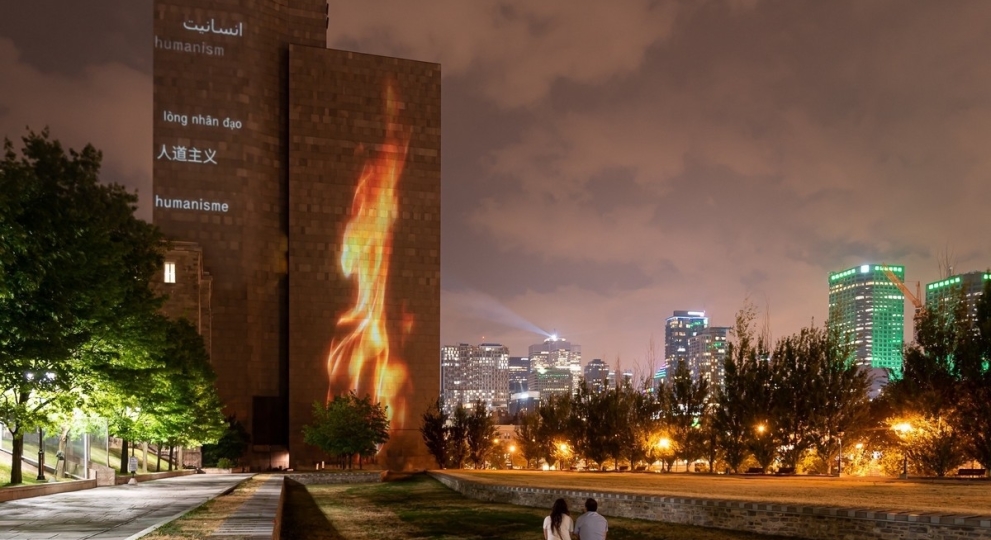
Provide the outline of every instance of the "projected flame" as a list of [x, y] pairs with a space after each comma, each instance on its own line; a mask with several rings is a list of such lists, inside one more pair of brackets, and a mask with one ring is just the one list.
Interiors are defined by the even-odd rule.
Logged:
[[[341, 316], [337, 323], [338, 335], [332, 342], [327, 363], [329, 378], [328, 400], [339, 394], [355, 389], [360, 397], [370, 393], [373, 400], [387, 405], [392, 429], [403, 428], [406, 420], [406, 396], [409, 391], [409, 379], [405, 362], [390, 350], [387, 308], [387, 288], [393, 244], [393, 226], [398, 214], [398, 198], [397, 185], [404, 169], [410, 136], [399, 117], [401, 103], [392, 84], [387, 84], [385, 92], [386, 104], [386, 132], [384, 141], [372, 149], [358, 180], [347, 225], [342, 238], [341, 269], [345, 277], [354, 281], [356, 294], [353, 306]], [[401, 331], [408, 332], [412, 327], [412, 321], [404, 321]], [[405, 319], [404, 313], [393, 318]]]

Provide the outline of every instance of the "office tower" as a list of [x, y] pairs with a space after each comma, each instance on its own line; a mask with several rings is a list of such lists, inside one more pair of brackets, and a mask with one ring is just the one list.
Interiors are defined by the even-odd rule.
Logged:
[[526, 357], [509, 357], [509, 390], [510, 394], [515, 394], [528, 391], [528, 381], [530, 369], [530, 360]]
[[688, 342], [691, 337], [696, 335], [700, 330], [708, 326], [708, 319], [703, 311], [679, 311], [674, 311], [673, 316], [666, 319], [665, 330], [665, 346], [666, 376], [671, 377], [681, 362], [688, 362]]
[[977, 310], [977, 303], [983, 294], [985, 283], [991, 281], [991, 273], [985, 272], [971, 272], [963, 274], [954, 275], [942, 280], [926, 284], [925, 302], [927, 306], [932, 307], [961, 300], [965, 303], [968, 316], [972, 321], [976, 320]]
[[844, 338], [849, 339], [855, 349], [854, 354], [856, 363], [867, 368], [873, 368], [876, 375], [884, 375], [880, 370], [891, 369], [900, 374], [902, 363], [902, 350], [904, 326], [904, 296], [885, 272], [889, 272], [904, 282], [904, 266], [865, 264], [842, 271], [829, 273], [829, 326], [840, 330]]
[[318, 450], [302, 443], [302, 426], [311, 421], [313, 403], [353, 390], [389, 407], [391, 438], [379, 454], [380, 465], [396, 468], [430, 465], [430, 458], [418, 432], [419, 416], [438, 395], [440, 200], [440, 67], [435, 64], [326, 49], [326, 0], [155, 0], [153, 48], [153, 220], [170, 240], [195, 244], [202, 251], [202, 269], [211, 279], [211, 357], [226, 412], [235, 415], [252, 433], [248, 462], [254, 469], [309, 464], [324, 458]]
[[607, 364], [600, 359], [593, 359], [584, 367], [584, 379], [589, 388], [594, 392], [601, 392], [608, 388], [609, 370]]
[[542, 343], [531, 345], [529, 349], [530, 367], [530, 377], [528, 383], [529, 390], [540, 392], [541, 399], [548, 395], [565, 393], [574, 391], [581, 376], [581, 350], [580, 345], [570, 343], [566, 340], [555, 335], [545, 339]]
[[477, 400], [483, 401], [489, 410], [506, 410], [509, 400], [509, 349], [499, 344], [482, 344], [477, 346], [462, 343], [456, 346], [442, 346], [441, 372], [442, 376], [441, 390], [444, 401], [445, 411], [450, 414], [459, 405], [470, 406]]
[[696, 335], [689, 338], [688, 351], [688, 366], [693, 380], [705, 379], [709, 382], [711, 391], [724, 385], [724, 361], [726, 357], [729, 333], [732, 329], [728, 327], [708, 327], [699, 331]]

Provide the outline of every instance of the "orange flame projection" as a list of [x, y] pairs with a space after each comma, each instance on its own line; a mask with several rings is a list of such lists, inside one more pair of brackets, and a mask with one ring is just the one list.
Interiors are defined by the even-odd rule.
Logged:
[[387, 406], [392, 429], [403, 428], [406, 418], [406, 397], [410, 383], [405, 362], [390, 353], [390, 340], [387, 325], [387, 288], [393, 244], [393, 226], [398, 214], [398, 198], [397, 185], [404, 169], [409, 143], [409, 133], [399, 117], [400, 102], [392, 84], [388, 83], [385, 90], [386, 106], [386, 134], [383, 143], [374, 147], [358, 180], [348, 222], [342, 239], [341, 268], [345, 277], [355, 280], [356, 291], [354, 305], [340, 317], [337, 325], [339, 332], [332, 342], [327, 363], [329, 378], [328, 400], [341, 393], [356, 390], [359, 396], [370, 394], [373, 400]]

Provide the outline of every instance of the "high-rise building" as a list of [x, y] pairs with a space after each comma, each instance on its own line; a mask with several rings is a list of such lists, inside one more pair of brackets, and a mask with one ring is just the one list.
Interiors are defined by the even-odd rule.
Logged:
[[886, 272], [890, 272], [900, 280], [904, 281], [904, 266], [865, 264], [842, 271], [829, 273], [829, 326], [838, 329], [853, 345], [856, 363], [867, 368], [873, 368], [877, 371], [887, 369], [900, 373], [903, 359], [902, 352], [904, 325], [904, 297], [900, 290], [887, 276]]
[[594, 392], [600, 392], [608, 388], [609, 374], [609, 369], [607, 364], [600, 359], [593, 359], [584, 367], [584, 379], [589, 388]]
[[526, 357], [509, 357], [509, 390], [511, 394], [516, 394], [528, 391], [528, 381], [530, 370], [530, 360]]
[[954, 275], [942, 280], [935, 282], [926, 285], [925, 300], [927, 306], [933, 306], [949, 302], [955, 302], [959, 300], [965, 302], [968, 316], [972, 320], [976, 320], [978, 300], [982, 297], [985, 283], [991, 281], [991, 272], [970, 272], [964, 274]]
[[456, 346], [442, 346], [442, 381], [441, 394], [444, 399], [445, 412], [451, 413], [459, 404], [467, 406], [478, 400], [483, 401], [489, 410], [506, 410], [509, 400], [509, 349], [499, 344], [483, 344], [476, 346], [462, 343]]
[[210, 277], [211, 360], [226, 413], [236, 415], [252, 435], [246, 462], [256, 469], [306, 466], [326, 457], [316, 448], [303, 444], [302, 427], [312, 422], [313, 404], [352, 390], [388, 406], [392, 433], [378, 455], [380, 465], [397, 468], [429, 465], [431, 460], [419, 432], [419, 416], [437, 396], [439, 375], [441, 78], [440, 65], [326, 48], [327, 0], [154, 0], [153, 4], [153, 147], [148, 149], [153, 165], [153, 220], [169, 240], [195, 244], [201, 251], [202, 275]]
[[665, 345], [666, 377], [672, 376], [680, 363], [688, 361], [688, 341], [702, 329], [708, 327], [708, 319], [703, 311], [687, 311], [675, 310], [672, 317], [666, 318], [665, 331]]
[[529, 349], [530, 367], [529, 390], [540, 392], [541, 399], [550, 394], [556, 394], [574, 391], [581, 376], [581, 345], [573, 344], [566, 340], [555, 335], [545, 339], [542, 343], [531, 345]]
[[728, 339], [731, 329], [730, 327], [708, 327], [699, 331], [696, 335], [689, 338], [688, 353], [688, 366], [693, 380], [704, 379], [708, 381], [712, 390], [723, 386], [725, 377], [724, 362], [727, 352]]

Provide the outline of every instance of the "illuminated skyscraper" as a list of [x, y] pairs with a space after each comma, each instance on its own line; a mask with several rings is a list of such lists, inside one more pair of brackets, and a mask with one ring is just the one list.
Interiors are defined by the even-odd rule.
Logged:
[[693, 380], [706, 379], [709, 383], [712, 390], [723, 385], [724, 381], [724, 362], [727, 351], [728, 338], [731, 328], [727, 327], [708, 327], [699, 331], [696, 335], [689, 338], [688, 353], [688, 364]]
[[666, 377], [672, 377], [680, 362], [688, 361], [688, 351], [689, 339], [708, 326], [708, 319], [703, 311], [674, 311], [673, 316], [667, 318], [665, 328], [665, 343]]
[[584, 367], [584, 379], [591, 390], [595, 392], [600, 392], [608, 388], [609, 369], [605, 362], [600, 359], [593, 359]]
[[900, 372], [903, 359], [902, 352], [904, 325], [904, 296], [898, 288], [885, 274], [885, 269], [904, 281], [904, 266], [865, 264], [860, 266], [829, 274], [829, 325], [840, 330], [843, 336], [850, 339], [855, 349], [855, 360], [858, 364], [869, 368], [890, 369]]
[[976, 320], [977, 303], [983, 294], [985, 283], [991, 280], [991, 273], [985, 272], [970, 272], [963, 274], [955, 275], [939, 281], [927, 284], [925, 296], [926, 305], [931, 306], [942, 303], [962, 299], [967, 305], [968, 315], [972, 320]]
[[442, 393], [446, 413], [450, 413], [460, 404], [467, 406], [477, 400], [484, 401], [490, 410], [507, 408], [509, 400], [509, 351], [505, 346], [498, 344], [483, 344], [476, 346], [462, 343], [456, 346], [442, 346]]
[[530, 370], [529, 391], [539, 391], [542, 398], [550, 394], [556, 394], [574, 391], [581, 375], [581, 347], [555, 335], [548, 338], [539, 344], [529, 346], [529, 354], [531, 365]]

